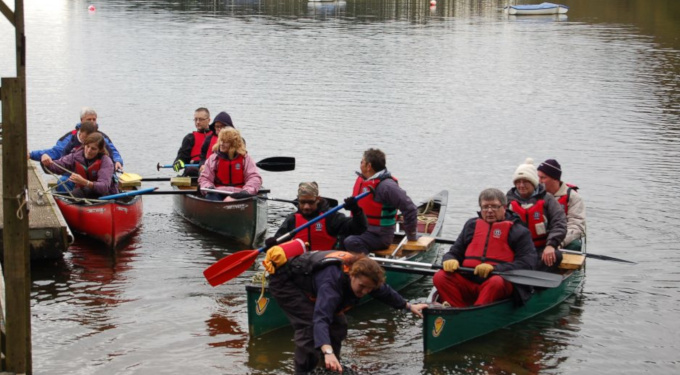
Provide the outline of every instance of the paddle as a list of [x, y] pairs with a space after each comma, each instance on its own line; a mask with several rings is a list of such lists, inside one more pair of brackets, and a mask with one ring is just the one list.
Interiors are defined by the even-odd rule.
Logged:
[[[588, 258], [596, 259], [600, 260], [613, 261], [632, 264], [637, 264], [637, 262], [622, 259], [604, 255], [600, 255], [591, 253], [583, 253], [580, 251], [575, 250], [557, 249], [560, 251], [567, 253], [575, 254], [580, 255], [584, 255]], [[442, 244], [454, 244], [456, 240], [437, 237], [435, 237], [435, 242]]]
[[609, 256], [595, 254], [589, 253], [585, 253], [585, 254], [579, 251], [575, 250], [558, 249], [561, 251], [567, 253], [580, 255], [584, 255], [588, 258], [603, 260], [613, 261], [632, 264], [637, 264], [637, 262], [622, 259]]
[[[563, 279], [561, 275], [552, 273], [530, 270], [512, 270], [503, 272], [494, 271], [491, 273], [499, 276], [512, 283], [537, 287], [552, 288], [559, 286]], [[442, 269], [441, 265], [401, 260], [397, 260], [375, 257], [371, 258], [382, 264], [387, 264], [386, 270], [391, 270], [401, 272], [429, 275], [433, 275], [437, 270]], [[464, 272], [474, 272], [474, 268], [460, 267], [457, 269]], [[404, 266], [418, 267], [417, 268], [403, 267]]]
[[109, 200], [138, 195], [145, 194], [149, 194], [153, 192], [153, 191], [157, 189], [157, 187], [153, 187], [155, 188], [149, 188], [137, 190], [121, 193], [104, 196], [97, 198], [100, 200]]
[[[245, 250], [226, 256], [204, 270], [204, 276], [211, 286], [216, 286], [226, 282], [241, 274], [253, 264], [260, 253], [265, 251], [268, 247], [264, 246], [254, 250]], [[296, 233], [309, 227], [319, 221], [345, 207], [343, 203], [285, 234], [276, 239], [276, 244], [281, 243], [293, 237]], [[356, 196], [356, 200], [360, 200], [372, 192], [370, 190]]]
[[[256, 163], [256, 166], [261, 169], [274, 172], [291, 171], [295, 169], [295, 157], [287, 157], [279, 156], [277, 157], [272, 157], [266, 158]], [[157, 163], [157, 170], [160, 170], [162, 168], [173, 168], [173, 164], [167, 165], [162, 165], [159, 163]], [[185, 164], [184, 167], [199, 167], [199, 164]]]

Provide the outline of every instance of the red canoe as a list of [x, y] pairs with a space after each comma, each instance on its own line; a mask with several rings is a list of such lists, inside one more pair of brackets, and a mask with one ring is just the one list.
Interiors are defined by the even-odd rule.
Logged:
[[67, 195], [54, 194], [55, 200], [72, 232], [81, 234], [98, 240], [112, 248], [116, 248], [136, 231], [141, 224], [143, 211], [142, 196], [138, 195], [110, 201], [90, 200], [89, 204], [81, 199], [75, 201]]

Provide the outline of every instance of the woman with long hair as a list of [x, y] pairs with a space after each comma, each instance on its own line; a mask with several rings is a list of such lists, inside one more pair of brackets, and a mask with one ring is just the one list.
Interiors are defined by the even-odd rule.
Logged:
[[95, 198], [105, 195], [115, 194], [118, 193], [117, 184], [113, 178], [114, 170], [114, 164], [107, 150], [106, 143], [104, 136], [98, 132], [94, 132], [86, 137], [82, 143], [84, 147], [54, 161], [50, 160], [48, 165], [44, 165], [50, 171], [61, 174], [67, 171], [71, 173], [68, 180], [76, 186], [71, 193], [74, 197]]
[[217, 142], [213, 148], [213, 152], [207, 159], [198, 180], [201, 189], [215, 189], [222, 190], [230, 194], [206, 193], [207, 199], [229, 201], [246, 198], [257, 194], [262, 184], [262, 180], [255, 162], [248, 154], [243, 140], [239, 131], [234, 128], [226, 127], [220, 131]]

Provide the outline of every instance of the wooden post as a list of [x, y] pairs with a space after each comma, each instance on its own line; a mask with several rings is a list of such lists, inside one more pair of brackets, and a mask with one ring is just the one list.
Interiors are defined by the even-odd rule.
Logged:
[[16, 0], [13, 12], [0, 0], [0, 11], [15, 28], [16, 68], [16, 78], [3, 78], [0, 87], [0, 95], [3, 123], [2, 135], [3, 201], [4, 240], [5, 268], [4, 273], [6, 288], [6, 327], [5, 370], [14, 373], [32, 374], [30, 294], [31, 277], [30, 270], [28, 200], [26, 113], [26, 77], [25, 73], [26, 57], [23, 0]]
[[3, 198], [5, 266], [6, 298], [7, 309], [6, 324], [6, 336], [8, 345], [6, 349], [6, 367], [9, 372], [32, 374], [30, 312], [30, 259], [28, 229], [27, 191], [28, 187], [27, 168], [26, 105], [25, 80], [19, 78], [2, 78], [3, 143], [2, 148], [3, 162]]

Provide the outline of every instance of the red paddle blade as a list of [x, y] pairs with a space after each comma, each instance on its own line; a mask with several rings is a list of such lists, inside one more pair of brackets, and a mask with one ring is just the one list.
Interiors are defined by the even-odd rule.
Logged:
[[259, 254], [259, 250], [244, 250], [230, 255], [223, 258], [218, 261], [204, 270], [203, 275], [211, 286], [216, 286], [224, 283], [238, 276], [254, 264], [255, 260]]

